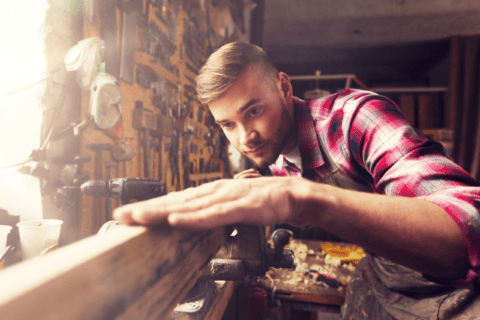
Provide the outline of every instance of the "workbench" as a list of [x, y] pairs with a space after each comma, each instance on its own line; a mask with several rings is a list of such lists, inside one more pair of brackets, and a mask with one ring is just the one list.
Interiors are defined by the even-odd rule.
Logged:
[[[296, 266], [295, 270], [287, 269], [279, 269], [271, 268], [264, 277], [259, 278], [259, 284], [266, 289], [272, 300], [277, 302], [281, 310], [276, 312], [282, 314], [281, 319], [292, 319], [292, 313], [296, 310], [303, 310], [315, 313], [330, 313], [334, 316], [340, 312], [340, 308], [344, 301], [348, 283], [358, 260], [351, 262], [337, 260], [331, 256], [322, 251], [322, 247], [353, 249], [364, 253], [361, 249], [349, 243], [335, 242], [326, 242], [311, 240], [306, 240], [292, 239], [289, 245], [285, 247], [294, 250]], [[320, 273], [329, 275], [336, 279], [338, 287], [334, 288], [318, 280], [306, 270], [317, 269]]]

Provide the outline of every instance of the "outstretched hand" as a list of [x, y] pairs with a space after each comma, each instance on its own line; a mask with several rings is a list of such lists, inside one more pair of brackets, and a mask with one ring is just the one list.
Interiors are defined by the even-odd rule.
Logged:
[[256, 170], [254, 169], [248, 169], [239, 173], [234, 176], [234, 179], [238, 179], [253, 178], [258, 178], [263, 176]]
[[125, 224], [134, 224], [149, 225], [167, 223], [173, 226], [202, 229], [237, 223], [243, 223], [265, 225], [284, 223], [298, 219], [299, 212], [292, 192], [303, 183], [304, 179], [292, 177], [261, 177], [254, 179], [237, 179], [219, 180], [196, 187], [177, 192], [172, 192], [164, 196], [120, 207], [114, 211], [114, 218]]

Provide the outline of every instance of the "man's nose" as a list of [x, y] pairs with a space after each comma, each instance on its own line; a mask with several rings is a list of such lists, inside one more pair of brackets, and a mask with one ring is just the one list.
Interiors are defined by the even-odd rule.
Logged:
[[241, 129], [240, 138], [240, 144], [243, 145], [247, 145], [249, 144], [258, 138], [258, 132], [253, 128], [247, 127], [243, 127], [242, 125]]

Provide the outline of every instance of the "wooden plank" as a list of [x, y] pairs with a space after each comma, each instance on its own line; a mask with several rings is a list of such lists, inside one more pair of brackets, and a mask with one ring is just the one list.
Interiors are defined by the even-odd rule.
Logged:
[[375, 87], [368, 89], [371, 91], [378, 93], [417, 93], [415, 94], [424, 93], [447, 93], [449, 92], [449, 88], [445, 87], [425, 87], [421, 86], [417, 87], [406, 87], [401, 86], [397, 87]]
[[119, 226], [101, 235], [90, 237], [59, 249], [40, 258], [27, 261], [3, 270], [0, 274], [0, 313], [3, 320], [20, 319], [165, 319], [197, 280], [203, 268], [212, 258], [226, 239], [223, 228], [203, 232], [174, 229], [167, 227], [148, 229], [139, 226], [135, 227]]
[[228, 304], [237, 286], [237, 282], [231, 281], [227, 281], [220, 287], [219, 292], [217, 292], [214, 300], [211, 305], [213, 306], [209, 310], [204, 318], [206, 320], [221, 320], [224, 314]]
[[365, 90], [369, 90], [368, 86], [361, 81], [360, 79], [355, 76], [355, 77], [352, 78], [353, 81], [359, 86], [360, 86], [361, 89]]

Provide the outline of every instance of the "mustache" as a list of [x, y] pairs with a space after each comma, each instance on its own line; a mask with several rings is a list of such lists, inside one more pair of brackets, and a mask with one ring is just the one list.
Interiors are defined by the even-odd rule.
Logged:
[[265, 145], [269, 143], [269, 140], [258, 140], [260, 141], [256, 141], [245, 146], [245, 152], [247, 152], [247, 153]]

